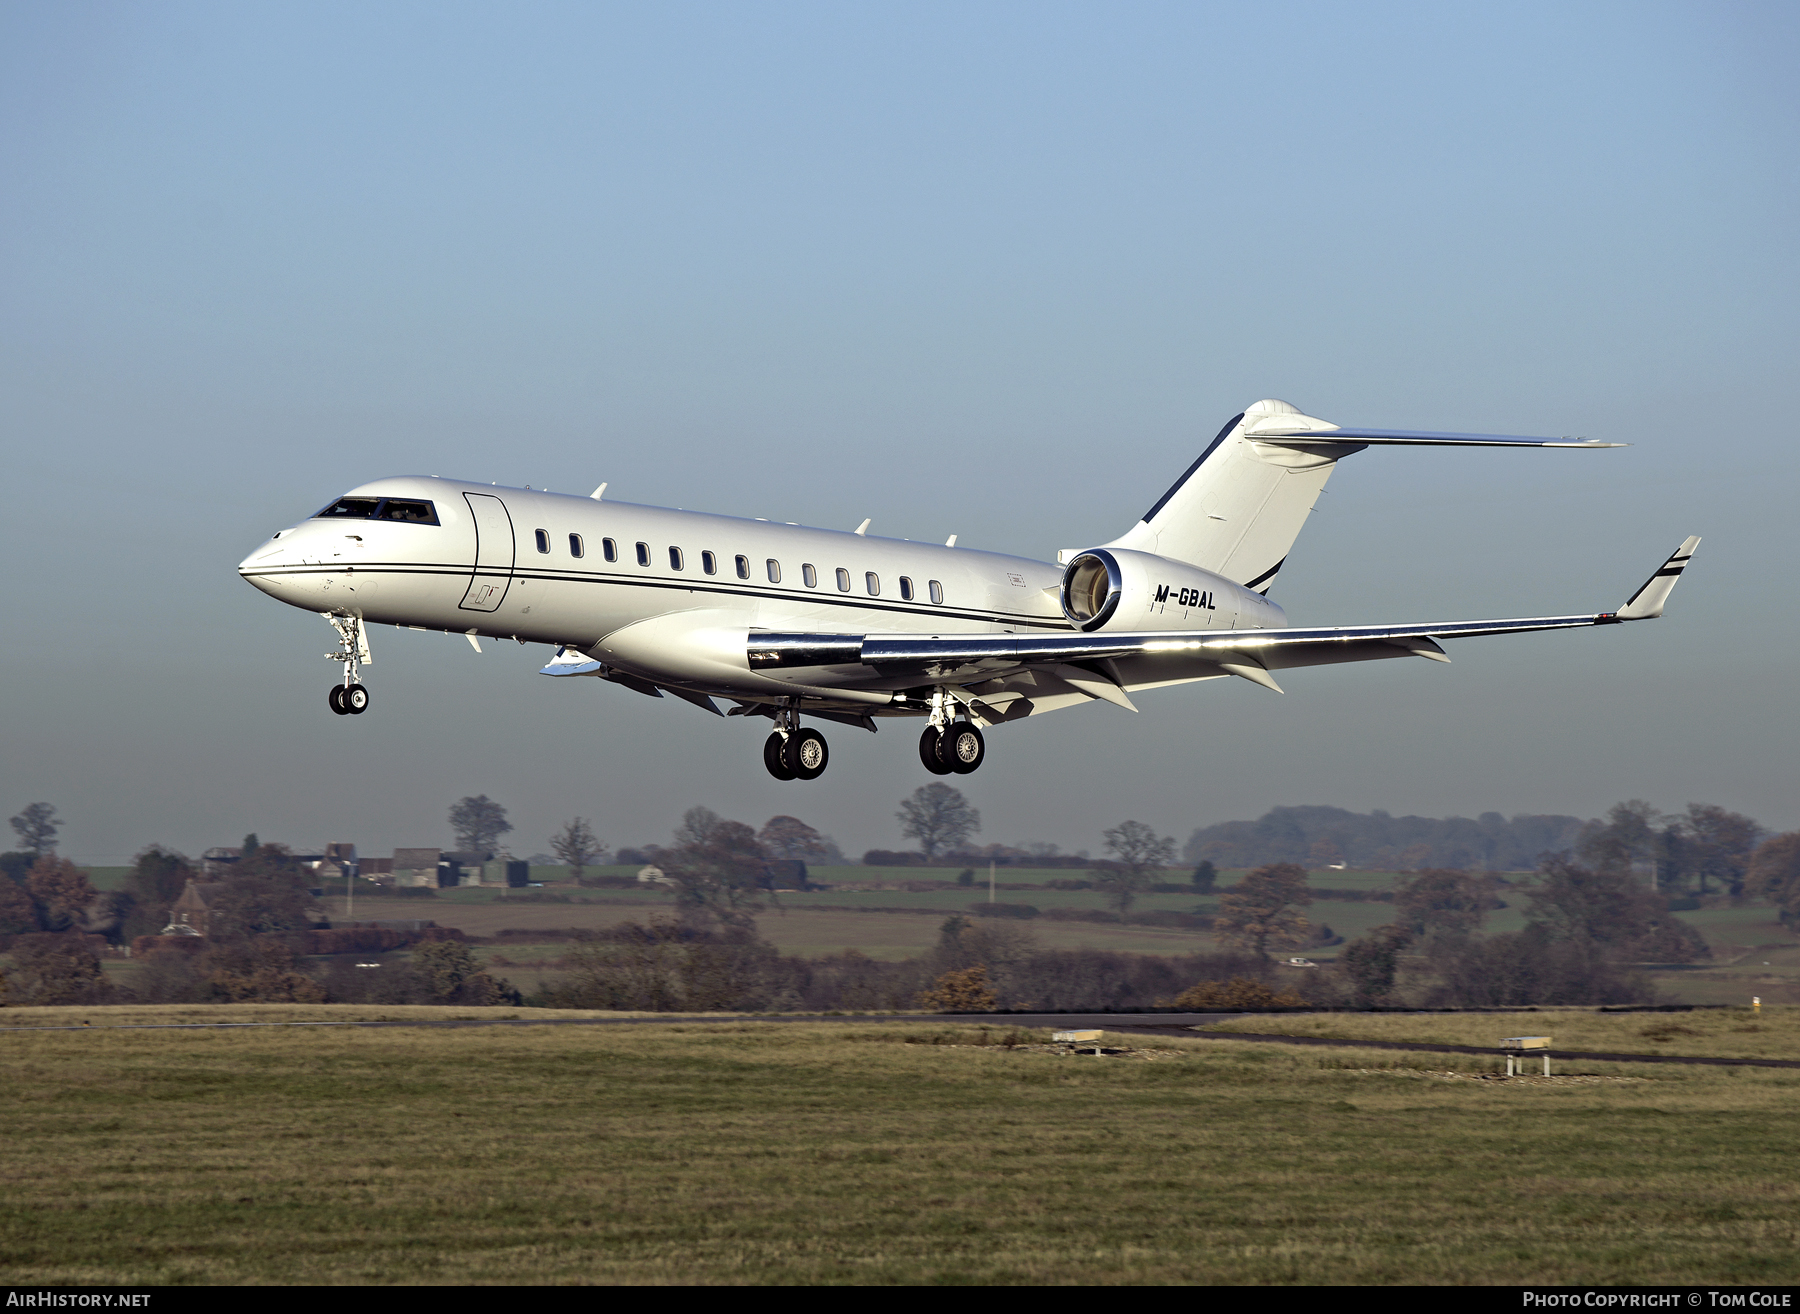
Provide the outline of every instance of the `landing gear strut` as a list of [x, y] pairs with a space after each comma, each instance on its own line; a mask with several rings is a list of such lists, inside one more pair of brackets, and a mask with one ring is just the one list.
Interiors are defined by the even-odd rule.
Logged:
[[344, 678], [330, 690], [329, 703], [332, 711], [340, 716], [360, 714], [367, 709], [370, 699], [369, 691], [359, 682], [359, 664], [373, 664], [361, 617], [347, 617], [325, 614], [325, 618], [339, 634], [339, 645], [336, 651], [324, 655], [329, 659], [344, 663]]
[[765, 766], [777, 780], [812, 780], [823, 774], [828, 764], [829, 752], [825, 739], [817, 730], [799, 727], [799, 707], [792, 705], [783, 708], [779, 716], [780, 729], [773, 731], [764, 744], [763, 755]]

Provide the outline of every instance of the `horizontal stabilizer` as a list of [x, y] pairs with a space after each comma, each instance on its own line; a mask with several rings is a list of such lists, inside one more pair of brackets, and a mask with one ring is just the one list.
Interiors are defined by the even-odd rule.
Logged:
[[1257, 430], [1247, 435], [1255, 442], [1278, 446], [1320, 446], [1341, 445], [1362, 447], [1371, 445], [1517, 447], [1596, 449], [1622, 447], [1628, 444], [1575, 439], [1427, 431], [1413, 431], [1339, 427], [1321, 431], [1296, 430]]
[[1616, 614], [1620, 621], [1655, 618], [1661, 615], [1665, 604], [1677, 580], [1683, 572], [1701, 540], [1698, 536], [1690, 536]]

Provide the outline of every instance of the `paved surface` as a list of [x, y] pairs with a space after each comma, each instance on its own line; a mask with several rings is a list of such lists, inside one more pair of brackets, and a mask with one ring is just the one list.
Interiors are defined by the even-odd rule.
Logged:
[[[688, 1025], [762, 1023], [928, 1023], [1068, 1030], [1100, 1029], [1121, 1034], [1160, 1035], [1212, 1041], [1391, 1050], [1501, 1057], [1504, 1052], [1495, 1047], [1247, 1033], [1201, 1032], [1193, 1028], [1254, 1016], [1235, 1013], [1077, 1014], [1008, 1014], [818, 1015], [661, 1015], [640, 1018], [410, 1019], [356, 1021], [202, 1022], [0, 1027], [0, 1034], [39, 1031], [97, 1031], [119, 1029], [242, 1029], [300, 1027], [392, 1028], [397, 1027], [471, 1028], [490, 1027]], [[1527, 1062], [1547, 1053], [1552, 1059], [1722, 1066], [1800, 1068], [1800, 1060], [1554, 1050], [1528, 1052]]]
[[[1191, 1039], [1377, 1049], [1476, 1055], [1494, 1058], [1503, 1056], [1506, 1052], [1494, 1047], [1290, 1036], [1271, 1034], [1196, 1032], [1177, 1027], [1115, 1025], [1107, 1029], [1122, 1032], [1151, 1033], [1160, 1032], [1180, 1034]], [[1546, 1055], [1553, 1059], [1723, 1066], [1750, 1066], [1800, 1069], [1800, 1060], [1603, 1052], [1550, 1049], [1525, 1051], [1523, 1059], [1528, 1063]]]

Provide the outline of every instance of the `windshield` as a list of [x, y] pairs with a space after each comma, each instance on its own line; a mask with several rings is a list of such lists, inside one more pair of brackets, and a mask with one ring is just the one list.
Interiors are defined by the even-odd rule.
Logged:
[[377, 519], [401, 522], [437, 525], [439, 521], [432, 502], [423, 500], [344, 497], [329, 505], [314, 517], [328, 519]]

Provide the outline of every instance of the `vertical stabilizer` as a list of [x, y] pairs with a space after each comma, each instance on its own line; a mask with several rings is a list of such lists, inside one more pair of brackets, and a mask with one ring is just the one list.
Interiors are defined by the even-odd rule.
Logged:
[[[1266, 591], [1288, 554], [1333, 469], [1336, 460], [1363, 448], [1341, 440], [1311, 448], [1293, 437], [1315, 429], [1323, 435], [1337, 430], [1335, 425], [1307, 416], [1286, 401], [1260, 400], [1228, 424], [1181, 477], [1128, 533], [1106, 546], [1150, 552], [1211, 571], [1252, 589]], [[1280, 447], [1255, 441], [1258, 429], [1286, 435]]]

